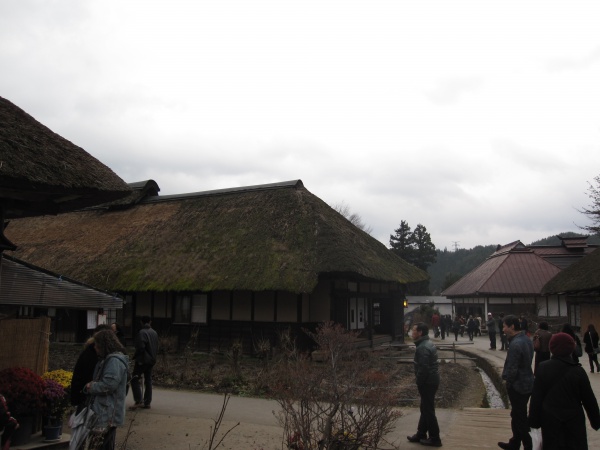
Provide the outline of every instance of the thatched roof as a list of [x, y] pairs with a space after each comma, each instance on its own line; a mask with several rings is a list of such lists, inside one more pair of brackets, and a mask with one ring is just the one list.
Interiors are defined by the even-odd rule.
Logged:
[[42, 214], [55, 214], [114, 200], [128, 194], [131, 190], [114, 172], [82, 149], [52, 131], [6, 99], [0, 97], [0, 201], [3, 202], [5, 218], [23, 217]]
[[600, 249], [596, 249], [594, 252], [583, 258], [564, 270], [551, 280], [543, 287], [543, 291], [548, 294], [559, 293], [571, 293], [600, 292]]
[[364, 279], [408, 283], [421, 281], [427, 278], [427, 274], [396, 256], [381, 243], [358, 228], [305, 188], [300, 180], [290, 182], [165, 197], [151, 196], [124, 209], [99, 208], [56, 216], [15, 220], [7, 230], [9, 238], [19, 242], [20, 248], [13, 254], [18, 258], [104, 289], [121, 291], [250, 290], [282, 290], [299, 293], [312, 291], [321, 274], [340, 273]]

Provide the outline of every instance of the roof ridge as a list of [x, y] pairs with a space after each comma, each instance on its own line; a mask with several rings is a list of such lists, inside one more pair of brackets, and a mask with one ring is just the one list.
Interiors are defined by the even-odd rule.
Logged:
[[189, 193], [160, 196], [156, 196], [145, 198], [139, 203], [154, 203], [166, 201], [172, 201], [199, 197], [225, 195], [235, 193], [250, 192], [279, 189], [292, 188], [303, 188], [304, 186], [300, 179], [287, 181], [257, 185], [244, 186], [231, 188], [218, 189]]

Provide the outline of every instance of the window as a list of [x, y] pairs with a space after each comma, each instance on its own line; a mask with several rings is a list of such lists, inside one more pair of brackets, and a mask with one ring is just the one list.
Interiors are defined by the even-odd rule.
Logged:
[[190, 294], [180, 295], [182, 294], [176, 296], [175, 302], [174, 323], [207, 323], [207, 294]]

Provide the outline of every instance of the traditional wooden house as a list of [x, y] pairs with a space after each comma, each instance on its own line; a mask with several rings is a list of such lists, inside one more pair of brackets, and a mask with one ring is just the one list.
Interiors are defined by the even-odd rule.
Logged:
[[592, 252], [596, 247], [587, 244], [586, 238], [561, 238], [561, 246], [525, 246], [519, 240], [504, 246], [498, 246], [497, 250], [485, 261], [441, 293], [453, 301], [455, 313], [463, 315], [474, 314], [486, 317], [487, 312], [511, 314], [522, 314], [557, 318], [567, 316], [567, 306], [565, 296], [544, 293], [543, 287], [564, 269]]
[[568, 310], [569, 323], [578, 328], [580, 327], [584, 329], [591, 323], [595, 325], [596, 329], [600, 329], [600, 249], [596, 249], [593, 253], [568, 267], [547, 283], [542, 290], [547, 295], [556, 295], [565, 298]]
[[159, 333], [177, 336], [181, 346], [194, 337], [200, 350], [228, 344], [233, 340], [242, 338], [248, 351], [258, 338], [272, 339], [277, 329], [308, 327], [332, 319], [348, 328], [387, 335], [390, 339], [403, 336], [403, 302], [406, 284], [426, 280], [427, 274], [396, 256], [382, 244], [355, 226], [304, 187], [300, 180], [179, 195], [158, 196], [159, 186], [153, 181], [130, 184], [134, 192], [126, 199], [102, 206], [52, 217], [41, 217], [16, 220], [8, 235], [21, 245], [13, 254], [21, 259], [106, 290], [119, 292], [125, 300], [122, 321], [130, 337], [135, 330], [140, 316], [150, 315]]

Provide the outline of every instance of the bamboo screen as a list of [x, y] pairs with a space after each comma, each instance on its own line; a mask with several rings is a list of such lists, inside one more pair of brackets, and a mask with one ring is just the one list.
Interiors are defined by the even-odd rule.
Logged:
[[50, 324], [52, 320], [48, 317], [28, 319], [4, 319], [0, 320], [0, 370], [11, 367], [25, 367], [30, 369], [39, 375], [41, 375], [47, 371], [48, 366], [49, 344]]

